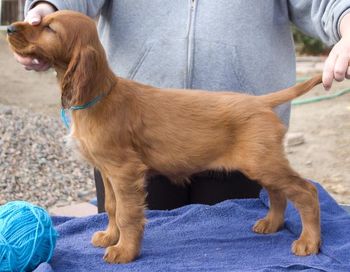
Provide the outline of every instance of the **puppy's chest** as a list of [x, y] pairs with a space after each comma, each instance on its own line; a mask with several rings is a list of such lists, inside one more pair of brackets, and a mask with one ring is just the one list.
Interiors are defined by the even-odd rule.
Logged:
[[78, 137], [74, 134], [70, 134], [67, 141], [70, 147], [73, 151], [78, 157], [79, 159], [84, 160], [94, 165], [96, 164], [96, 160], [94, 154], [94, 149], [92, 144], [86, 138], [82, 137]]

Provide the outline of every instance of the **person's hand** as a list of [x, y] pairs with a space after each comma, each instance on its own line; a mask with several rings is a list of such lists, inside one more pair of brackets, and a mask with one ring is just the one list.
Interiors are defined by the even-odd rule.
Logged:
[[339, 42], [335, 44], [325, 62], [323, 73], [323, 79], [322, 77], [323, 84], [326, 90], [330, 90], [334, 78], [337, 81], [343, 81], [345, 78], [350, 79], [350, 18], [350, 13], [347, 13], [342, 19], [340, 25], [340, 32], [342, 37]]
[[[28, 12], [26, 17], [25, 20], [26, 21], [33, 25], [37, 25], [40, 24], [42, 18], [47, 15], [56, 11], [56, 9], [51, 4], [44, 2], [39, 2], [37, 5]], [[45, 71], [49, 69], [51, 65], [42, 60], [34, 58], [28, 57], [24, 57], [14, 53], [15, 58], [18, 62], [24, 66], [26, 70]]]

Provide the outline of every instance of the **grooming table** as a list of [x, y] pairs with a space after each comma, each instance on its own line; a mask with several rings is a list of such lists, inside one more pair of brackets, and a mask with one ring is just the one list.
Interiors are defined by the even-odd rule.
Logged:
[[213, 271], [316, 271], [326, 271], [343, 272], [350, 271], [350, 215], [338, 205], [322, 187], [317, 184], [321, 206], [322, 247], [318, 255], [303, 257], [294, 256], [291, 252], [291, 243], [300, 236], [301, 224], [297, 211], [289, 204], [286, 213], [285, 227], [277, 233], [265, 235], [257, 234], [251, 231], [252, 227], [256, 220], [264, 216], [268, 209], [268, 199], [266, 191], [262, 190], [259, 199], [231, 200], [225, 201], [213, 206], [203, 205], [191, 205], [169, 211], [147, 211], [148, 222], [145, 231], [141, 255], [133, 263], [111, 265], [103, 262], [104, 249], [93, 247], [90, 242], [92, 234], [96, 231], [104, 229], [107, 224], [107, 217], [104, 213], [82, 218], [60, 217], [53, 217], [54, 224], [60, 234], [54, 256], [50, 264], [44, 263], [37, 268], [35, 272], [64, 271], [128, 271], [152, 272], [161, 271], [196, 271], [200, 272]]

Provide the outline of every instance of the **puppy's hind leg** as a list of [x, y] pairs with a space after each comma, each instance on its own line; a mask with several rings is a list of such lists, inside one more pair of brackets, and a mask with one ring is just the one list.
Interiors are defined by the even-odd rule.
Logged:
[[107, 177], [104, 172], [101, 172], [102, 177], [105, 191], [105, 209], [107, 213], [109, 221], [107, 227], [105, 231], [101, 231], [95, 232], [92, 238], [92, 244], [97, 247], [106, 247], [114, 245], [118, 242], [119, 236], [119, 230], [117, 226], [116, 219], [115, 214], [116, 216], [116, 200], [113, 189], [108, 178]]
[[303, 256], [318, 253], [321, 241], [320, 234], [320, 212], [317, 191], [314, 185], [301, 178], [290, 166], [288, 161], [285, 157], [282, 143], [285, 129], [276, 116], [271, 112], [265, 112], [265, 114], [258, 115], [257, 120], [252, 119], [249, 128], [244, 131], [251, 132], [241, 134], [241, 140], [240, 149], [237, 149], [235, 162], [238, 168], [242, 172], [252, 180], [257, 180], [262, 186], [268, 190], [271, 203], [271, 209], [266, 217], [255, 225], [254, 230], [262, 233], [275, 231], [281, 226], [286, 203], [285, 198], [290, 199], [300, 213], [302, 224], [302, 232], [298, 240], [293, 243], [292, 252], [297, 255]]
[[[318, 253], [321, 241], [320, 234], [320, 212], [317, 191], [314, 185], [301, 178], [296, 172], [291, 169], [287, 160], [275, 153], [273, 157], [267, 156], [259, 166], [256, 165], [248, 170], [244, 171], [247, 176], [260, 182], [262, 186], [268, 189], [271, 200], [271, 208], [267, 216], [262, 221], [258, 221], [253, 230], [265, 233], [265, 227], [269, 231], [276, 229], [281, 224], [282, 212], [285, 208], [285, 202], [282, 198], [283, 194], [292, 202], [300, 214], [302, 223], [302, 232], [298, 240], [295, 241], [292, 246], [292, 252], [297, 255], [304, 256]], [[281, 193], [280, 195], [272, 194], [271, 190]], [[281, 207], [276, 208], [278, 203], [283, 203]], [[266, 227], [266, 225], [272, 225], [273, 227]]]
[[301, 218], [303, 229], [302, 227], [302, 232], [298, 240], [294, 241], [292, 247], [292, 251], [295, 255], [304, 256], [312, 254], [317, 254], [319, 250], [321, 242], [320, 233], [320, 212], [317, 189], [314, 185], [307, 181], [299, 177], [292, 177], [293, 180], [291, 185], [284, 190], [288, 198], [292, 201], [294, 205], [299, 211]]
[[268, 192], [269, 196], [270, 208], [268, 214], [263, 218], [257, 221], [252, 230], [257, 233], [266, 234], [273, 233], [279, 230], [283, 226], [284, 222], [284, 214], [287, 202], [286, 198], [282, 191], [270, 190], [266, 188]]

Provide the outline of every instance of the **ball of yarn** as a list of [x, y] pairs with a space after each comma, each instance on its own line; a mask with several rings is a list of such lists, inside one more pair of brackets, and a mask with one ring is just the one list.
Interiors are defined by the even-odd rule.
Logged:
[[0, 207], [0, 271], [33, 271], [40, 263], [50, 261], [56, 244], [57, 232], [53, 227], [51, 219], [45, 209], [23, 201], [14, 201]]

